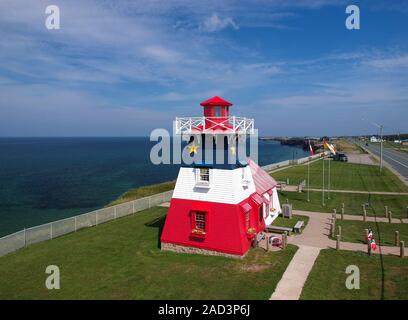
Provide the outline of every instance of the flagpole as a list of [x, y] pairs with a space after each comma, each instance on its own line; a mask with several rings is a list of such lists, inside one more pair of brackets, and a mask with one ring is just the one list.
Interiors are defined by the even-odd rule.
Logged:
[[307, 182], [308, 186], [307, 193], [307, 201], [310, 202], [310, 165], [311, 157], [313, 154], [313, 150], [310, 143], [310, 139], [308, 142], [309, 146], [309, 154], [308, 169]]
[[324, 173], [325, 170], [324, 165], [324, 160], [325, 154], [324, 149], [323, 147], [323, 151], [322, 168], [323, 168], [322, 171], [322, 206], [325, 206], [324, 197], [324, 186], [325, 182]]
[[307, 201], [310, 202], [310, 162], [311, 160], [309, 156], [308, 167], [308, 182], [307, 180], [308, 185], [307, 196]]
[[328, 162], [329, 160], [329, 164], [328, 179], [328, 199], [330, 199], [330, 195], [331, 181], [331, 160], [329, 156]]

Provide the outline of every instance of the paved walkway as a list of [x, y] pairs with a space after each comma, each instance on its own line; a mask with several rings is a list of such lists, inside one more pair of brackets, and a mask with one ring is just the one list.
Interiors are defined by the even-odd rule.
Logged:
[[[331, 218], [331, 214], [327, 213], [313, 212], [293, 210], [294, 214], [309, 216], [309, 221], [307, 226], [301, 235], [293, 235], [287, 238], [289, 243], [299, 246], [303, 245], [317, 247], [322, 249], [329, 248], [336, 248], [336, 241], [329, 238]], [[341, 250], [359, 251], [367, 252], [367, 245], [360, 243], [341, 242], [340, 247]], [[386, 254], [399, 255], [399, 247], [382, 246], [378, 245], [379, 250], [372, 253], [377, 254]], [[408, 256], [408, 250], [406, 250], [404, 255]], [[345, 220], [346, 216], [350, 217], [349, 215], [345, 215]], [[373, 216], [371, 218], [375, 221]]]
[[370, 156], [370, 154], [356, 153], [347, 153], [346, 151], [346, 153], [348, 160], [349, 163], [361, 164], [370, 165], [376, 165], [376, 164]]
[[[313, 212], [293, 210], [293, 214], [309, 216], [309, 221], [306, 227], [303, 231], [301, 235], [293, 235], [288, 237], [288, 243], [296, 245], [299, 249], [294, 256], [283, 275], [270, 299], [275, 300], [290, 300], [299, 299], [301, 293], [306, 280], [321, 249], [336, 248], [336, 241], [329, 239], [330, 232], [331, 214], [327, 213]], [[359, 243], [340, 242], [340, 250], [356, 251], [367, 252], [367, 245]], [[378, 246], [378, 250], [374, 251], [373, 254], [395, 255], [399, 256], [400, 252], [399, 247]], [[346, 215], [343, 217], [346, 219], [350, 217], [353, 221], [356, 216]], [[405, 250], [405, 256], [408, 256], [408, 250]], [[366, 217], [372, 219], [376, 219], [373, 217]]]
[[319, 256], [320, 248], [313, 247], [307, 246], [299, 246], [299, 248], [294, 256], [291, 261], [283, 275], [270, 299], [271, 300], [297, 300], [299, 299], [304, 285], [317, 257]]
[[[370, 191], [350, 190], [345, 190], [331, 189], [330, 192], [345, 193], [363, 194], [380, 195], [408, 195], [408, 192], [395, 192], [375, 191]], [[294, 185], [288, 185], [284, 187], [283, 191], [296, 192], [298, 191], [298, 186]], [[310, 192], [311, 191], [321, 192], [322, 190], [323, 189], [315, 188], [310, 188]], [[307, 187], [304, 187], [303, 190], [305, 192], [307, 191]], [[327, 192], [327, 189], [324, 190]]]

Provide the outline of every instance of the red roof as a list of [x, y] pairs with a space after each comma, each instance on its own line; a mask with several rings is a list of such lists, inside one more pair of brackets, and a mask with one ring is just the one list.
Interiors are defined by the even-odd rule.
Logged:
[[207, 100], [200, 103], [201, 106], [232, 106], [232, 103], [229, 102], [223, 99], [218, 96], [214, 96], [213, 98]]
[[249, 159], [248, 158], [248, 163], [250, 167], [255, 186], [256, 190], [256, 192], [260, 195], [261, 195], [276, 187], [277, 183], [269, 174], [256, 164], [253, 160]]

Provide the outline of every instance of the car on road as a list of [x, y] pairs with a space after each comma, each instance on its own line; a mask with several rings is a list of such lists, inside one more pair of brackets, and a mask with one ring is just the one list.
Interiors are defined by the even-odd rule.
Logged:
[[333, 160], [335, 161], [348, 162], [348, 158], [347, 155], [346, 155], [343, 153], [337, 153], [333, 156]]

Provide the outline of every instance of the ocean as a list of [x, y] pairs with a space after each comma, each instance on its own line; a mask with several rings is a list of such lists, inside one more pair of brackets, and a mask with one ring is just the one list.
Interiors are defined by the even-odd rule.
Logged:
[[[148, 137], [140, 137], [124, 138], [0, 138], [0, 237], [22, 229], [94, 210], [107, 204], [131, 188], [172, 180], [177, 177], [178, 165], [153, 165], [149, 160], [150, 149], [156, 142], [150, 142]], [[284, 146], [274, 141], [259, 141], [259, 164], [263, 165], [307, 156], [308, 152], [296, 147]]]

